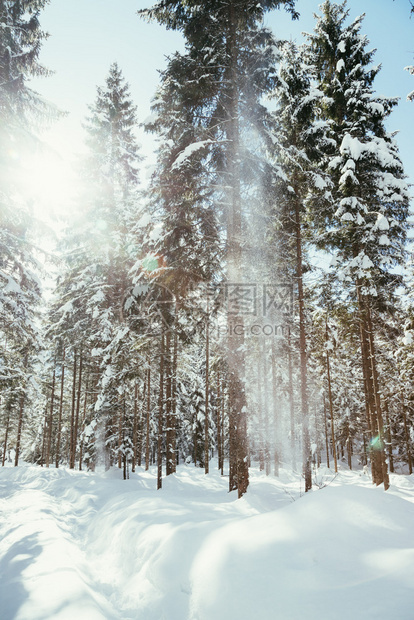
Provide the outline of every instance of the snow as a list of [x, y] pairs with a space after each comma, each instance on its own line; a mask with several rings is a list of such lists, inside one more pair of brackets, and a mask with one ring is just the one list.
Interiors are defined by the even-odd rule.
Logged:
[[171, 167], [172, 171], [182, 166], [186, 161], [189, 158], [197, 151], [204, 148], [214, 142], [209, 139], [190, 144], [181, 152], [179, 154]]
[[0, 472], [0, 568], [0, 616], [2, 620], [251, 620], [275, 620], [293, 620], [330, 618], [340, 620], [363, 617], [368, 620], [412, 620], [414, 552], [414, 476], [392, 475], [390, 491], [373, 487], [368, 475], [342, 469], [337, 477], [328, 468], [320, 468], [315, 475], [320, 488], [304, 495], [301, 477], [284, 468], [278, 479], [252, 468], [249, 492], [239, 501], [236, 494], [227, 492], [228, 477], [221, 477], [211, 461], [211, 475], [191, 465], [180, 465], [177, 473], [163, 481], [163, 489], [156, 492], [156, 469], [139, 469], [124, 482], [118, 469], [93, 473], [31, 466], [5, 467]]
[[337, 63], [336, 68], [337, 73], [339, 73], [343, 70], [345, 69], [345, 63], [343, 59], [339, 59]]

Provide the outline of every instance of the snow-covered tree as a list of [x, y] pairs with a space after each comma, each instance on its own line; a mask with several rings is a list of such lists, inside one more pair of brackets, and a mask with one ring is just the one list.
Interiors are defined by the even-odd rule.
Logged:
[[[22, 2], [0, 2], [0, 236], [0, 331], [1, 335], [0, 356], [0, 372], [6, 419], [10, 422], [10, 410], [14, 408], [13, 417], [17, 418], [17, 435], [12, 436], [16, 444], [16, 465], [18, 460], [25, 402], [29, 389], [29, 384], [40, 342], [39, 326], [37, 315], [41, 296], [40, 267], [34, 242], [34, 222], [32, 210], [21, 186], [24, 182], [23, 171], [19, 163], [23, 156], [38, 143], [34, 130], [40, 122], [53, 115], [53, 108], [28, 87], [27, 83], [32, 75], [47, 75], [47, 71], [37, 62], [41, 46], [46, 35], [40, 30], [39, 13], [47, 1], [31, 0]], [[7, 425], [6, 435], [10, 436]]]
[[325, 249], [330, 248], [336, 255], [336, 275], [343, 283], [345, 291], [357, 298], [360, 325], [362, 360], [373, 445], [382, 449], [372, 451], [373, 482], [389, 484], [382, 444], [383, 427], [372, 325], [372, 308], [386, 305], [391, 299], [396, 286], [401, 280], [394, 268], [403, 262], [409, 199], [403, 169], [394, 136], [385, 129], [385, 121], [397, 100], [375, 95], [372, 84], [380, 68], [372, 66], [373, 51], [367, 51], [368, 41], [361, 33], [363, 15], [347, 26], [346, 2], [339, 5], [325, 1], [313, 34], [309, 35], [309, 53], [319, 88], [323, 93], [323, 117], [330, 122], [332, 142], [325, 155], [325, 170], [330, 173], [333, 184], [332, 191], [317, 195], [318, 207], [313, 210], [319, 245]]
[[[176, 156], [169, 167], [203, 165], [202, 184], [197, 186], [197, 198], [206, 182], [206, 170], [209, 174], [206, 190], [216, 189], [214, 200], [218, 211], [222, 214], [226, 240], [225, 261], [228, 282], [241, 282], [243, 275], [242, 241], [246, 224], [242, 214], [248, 197], [246, 179], [253, 181], [252, 169], [257, 171], [254, 145], [257, 137], [263, 129], [267, 113], [261, 98], [272, 87], [274, 76], [274, 40], [270, 31], [262, 26], [263, 17], [269, 10], [284, 7], [296, 17], [294, 2], [268, 1], [259, 3], [248, 0], [241, 2], [185, 2], [174, 0], [167, 2], [159, 2], [149, 9], [139, 12], [148, 19], [155, 20], [169, 28], [182, 32], [186, 41], [186, 53], [172, 56], [163, 77], [163, 88], [171, 93], [175, 112], [180, 111], [182, 132], [172, 143]], [[231, 433], [235, 433], [234, 444], [238, 446], [230, 472], [230, 489], [238, 488], [239, 496], [244, 494], [248, 485], [247, 413], [244, 370], [244, 336], [230, 337], [227, 344], [227, 360], [229, 369]], [[234, 318], [238, 324], [243, 325], [243, 315]], [[168, 129], [169, 125], [162, 127], [162, 119], [157, 130]]]
[[[117, 451], [127, 440], [121, 431], [122, 439], [114, 429], [123, 416], [123, 410], [130, 391], [134, 365], [137, 373], [134, 339], [126, 313], [126, 302], [133, 284], [129, 272], [140, 250], [140, 240], [136, 233], [136, 223], [140, 215], [140, 199], [138, 189], [138, 166], [140, 159], [134, 129], [137, 123], [136, 109], [131, 100], [128, 87], [118, 66], [114, 63], [110, 68], [105, 88], [98, 88], [96, 101], [90, 108], [90, 114], [85, 124], [89, 154], [83, 163], [81, 185], [83, 189], [79, 197], [80, 216], [68, 232], [65, 273], [59, 278], [51, 314], [52, 322], [51, 332], [57, 340], [71, 349], [74, 376], [76, 372], [75, 358], [78, 364], [78, 383], [82, 381], [86, 390], [87, 372], [82, 380], [80, 364], [94, 374], [95, 414], [88, 415], [89, 443], [94, 442], [91, 431], [95, 429], [103, 443], [108, 439], [108, 447]], [[97, 415], [101, 425], [94, 420]], [[101, 429], [109, 424], [111, 428]]]

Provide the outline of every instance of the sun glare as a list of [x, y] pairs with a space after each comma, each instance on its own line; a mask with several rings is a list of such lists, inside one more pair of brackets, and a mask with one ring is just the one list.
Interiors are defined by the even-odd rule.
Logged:
[[49, 219], [59, 218], [63, 216], [67, 210], [76, 193], [76, 180], [72, 165], [63, 158], [60, 154], [53, 150], [44, 148], [40, 152], [27, 154], [20, 160], [22, 180], [20, 190], [25, 199], [30, 201], [36, 213]]

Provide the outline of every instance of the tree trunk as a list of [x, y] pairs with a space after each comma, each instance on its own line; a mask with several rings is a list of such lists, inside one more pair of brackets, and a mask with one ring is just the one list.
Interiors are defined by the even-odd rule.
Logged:
[[173, 474], [175, 470], [174, 467], [175, 458], [173, 434], [174, 436], [174, 422], [172, 412], [172, 385], [173, 381], [172, 376], [173, 372], [171, 354], [171, 334], [169, 330], [165, 337], [164, 371], [165, 375], [165, 384], [166, 434], [166, 476]]
[[[84, 395], [84, 404], [82, 417], [81, 421], [81, 425], [84, 431], [86, 418], [87, 405], [88, 393], [90, 378], [91, 371], [88, 371], [86, 378], [85, 390]], [[79, 471], [83, 470], [82, 469], [83, 455], [83, 440], [80, 441], [79, 456]], [[81, 435], [82, 437], [82, 432]]]
[[[330, 369], [330, 358], [328, 348], [326, 348], [326, 363], [327, 373], [328, 393], [331, 424], [332, 451], [333, 453], [335, 473], [339, 472], [338, 471], [337, 460], [337, 454], [335, 437], [334, 420], [334, 416], [333, 401], [331, 384]], [[326, 320], [326, 343], [328, 343], [328, 325]]]
[[328, 470], [330, 466], [329, 455], [329, 444], [328, 431], [327, 424], [326, 405], [326, 401], [325, 392], [323, 395], [324, 422], [325, 436], [326, 454], [327, 466]]
[[62, 420], [63, 405], [64, 385], [64, 377], [65, 365], [64, 367], [65, 359], [65, 349], [63, 349], [63, 354], [61, 370], [61, 378], [60, 395], [59, 412], [57, 430], [56, 454], [55, 459], [55, 465], [57, 469], [59, 467], [60, 453], [61, 440]]
[[[22, 390], [19, 403], [18, 425], [17, 434], [16, 446], [15, 459], [15, 467], [17, 467], [20, 453], [21, 438], [23, 423], [23, 419], [25, 396], [25, 392]], [[24, 361], [24, 369], [27, 370], [28, 360], [28, 356], [26, 353]]]
[[21, 393], [19, 404], [18, 426], [17, 433], [16, 447], [15, 458], [15, 462], [14, 464], [17, 468], [19, 457], [20, 451], [21, 439], [23, 420], [23, 416], [25, 396], [24, 392]]
[[389, 401], [387, 397], [384, 402], [384, 406], [386, 419], [387, 428], [386, 437], [387, 435], [388, 452], [390, 471], [390, 473], [394, 473], [393, 451], [392, 448], [392, 432], [389, 413]]
[[145, 471], [148, 471], [150, 463], [150, 414], [151, 392], [151, 375], [150, 360], [148, 360], [147, 377], [147, 392], [146, 415], [146, 434], [145, 457]]
[[289, 393], [290, 422], [291, 440], [291, 449], [292, 469], [295, 470], [297, 466], [296, 461], [295, 432], [294, 398], [293, 381], [292, 356], [291, 346], [290, 331], [290, 327], [288, 327], [288, 371]]
[[177, 329], [178, 311], [176, 305], [176, 315], [175, 319], [176, 323], [174, 332], [173, 353], [172, 378], [172, 429], [171, 433], [172, 451], [172, 464], [173, 472], [176, 472], [178, 462], [177, 441], [177, 377], [178, 355], [178, 338]]
[[55, 390], [56, 370], [54, 367], [53, 373], [51, 395], [50, 412], [49, 416], [48, 425], [47, 448], [46, 449], [46, 467], [49, 468], [51, 451], [52, 435], [53, 413]]
[[264, 472], [265, 468], [265, 435], [264, 414], [262, 392], [262, 360], [260, 355], [258, 360], [257, 367], [257, 381], [258, 413], [258, 428], [259, 450], [259, 470]]
[[[137, 456], [137, 443], [138, 421], [137, 419], [138, 415], [137, 411], [138, 407], [138, 386], [135, 380], [134, 393], [134, 405], [133, 428], [133, 450], [132, 465], [132, 469], [133, 474], [135, 472]], [[144, 398], [145, 396], [145, 385], [144, 387]]]
[[76, 410], [74, 422], [73, 435], [73, 439], [71, 448], [70, 461], [70, 469], [74, 469], [75, 467], [76, 452], [78, 436], [79, 415], [80, 409], [81, 392], [82, 372], [82, 368], [83, 362], [82, 355], [80, 352], [79, 359], [79, 369], [78, 382], [76, 402]]
[[216, 410], [216, 417], [217, 439], [217, 449], [218, 469], [221, 470], [221, 462], [222, 458], [221, 445], [221, 394], [220, 373], [218, 369], [216, 378], [217, 384]]
[[205, 410], [204, 433], [204, 466], [205, 474], [209, 474], [209, 323], [208, 308], [207, 310], [206, 326], [205, 363]]
[[70, 431], [69, 454], [69, 464], [71, 468], [72, 455], [73, 451], [74, 435], [75, 412], [76, 406], [76, 389], [77, 367], [77, 354], [75, 349], [74, 354], [73, 379], [72, 388], [72, 401], [71, 412]]
[[[306, 334], [305, 312], [304, 301], [302, 256], [302, 236], [300, 206], [298, 198], [295, 201], [295, 225], [296, 247], [296, 260], [298, 292], [299, 314], [299, 338], [300, 360], [301, 393], [302, 433], [303, 447], [303, 473], [305, 481], [305, 492], [309, 491], [312, 487], [311, 454], [309, 428], [309, 410], [308, 399], [307, 376], [307, 357]], [[294, 183], [295, 194], [298, 195], [298, 184], [295, 178]]]
[[160, 349], [160, 359], [159, 382], [159, 393], [158, 416], [158, 426], [157, 449], [157, 490], [162, 488], [162, 445], [163, 423], [164, 399], [164, 365], [165, 343], [165, 335], [163, 331], [161, 338]]
[[2, 467], [6, 466], [5, 465], [6, 454], [9, 430], [10, 420], [10, 406], [8, 403], [7, 408], [7, 413], [5, 429], [5, 435], [3, 447], [2, 463]]
[[280, 459], [279, 436], [279, 419], [277, 403], [278, 403], [277, 384], [276, 352], [276, 347], [275, 342], [273, 337], [272, 342], [272, 355], [271, 359], [272, 375], [272, 389], [273, 411], [274, 437], [274, 475], [279, 476]]
[[360, 336], [362, 363], [363, 372], [365, 384], [365, 393], [367, 401], [367, 409], [369, 412], [369, 418], [371, 434], [370, 448], [372, 477], [373, 483], [377, 485], [383, 483], [386, 491], [389, 486], [389, 481], [384, 449], [382, 416], [379, 395], [376, 366], [374, 343], [370, 308], [368, 298], [361, 293], [362, 282], [358, 279], [356, 284], [357, 288], [360, 328]]
[[[237, 28], [237, 19], [235, 3], [230, 1], [228, 8], [227, 52], [228, 64], [227, 72], [228, 94], [228, 121], [226, 127], [226, 137], [228, 141], [228, 156], [226, 185], [229, 189], [228, 198], [227, 229], [227, 271], [228, 285], [240, 283], [242, 271], [242, 236], [240, 150], [239, 120], [238, 61]], [[237, 333], [232, 332], [232, 316], [228, 313], [229, 328], [227, 342], [227, 356], [229, 376], [228, 382], [230, 435], [231, 444], [229, 482], [230, 490], [238, 489], [238, 498], [243, 496], [247, 490], [249, 482], [247, 424], [247, 405], [245, 393], [244, 325], [243, 315], [236, 312], [234, 318], [234, 324], [238, 326]]]
[[269, 398], [268, 371], [268, 363], [266, 343], [263, 338], [262, 362], [263, 360], [263, 406], [264, 426], [265, 448], [265, 474], [268, 476], [271, 472], [270, 453], [269, 436], [270, 438], [269, 417], [269, 408], [268, 404]]
[[404, 428], [404, 434], [406, 446], [407, 460], [410, 476], [413, 472], [412, 459], [411, 453], [410, 438], [407, 421], [406, 409], [404, 395], [401, 393], [402, 412]]

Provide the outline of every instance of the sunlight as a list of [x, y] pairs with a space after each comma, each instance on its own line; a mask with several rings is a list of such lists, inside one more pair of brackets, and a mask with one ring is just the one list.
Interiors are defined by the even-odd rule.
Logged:
[[28, 153], [20, 159], [20, 172], [22, 180], [20, 186], [20, 190], [25, 199], [31, 203], [38, 216], [54, 219], [63, 217], [67, 212], [68, 207], [76, 194], [76, 175], [70, 162], [66, 161], [64, 157], [50, 147], [46, 146], [41, 150], [35, 153]]

